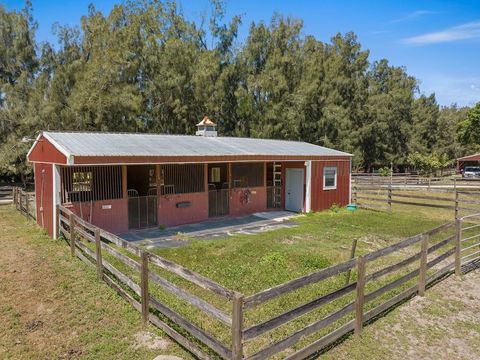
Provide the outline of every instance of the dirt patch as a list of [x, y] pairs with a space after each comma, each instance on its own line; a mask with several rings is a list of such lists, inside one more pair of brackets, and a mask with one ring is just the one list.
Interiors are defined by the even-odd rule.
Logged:
[[135, 342], [134, 347], [138, 349], [139, 348], [145, 348], [151, 350], [164, 350], [169, 346], [170, 342], [156, 335], [149, 332], [143, 331], [139, 331], [135, 336]]
[[29, 321], [25, 326], [26, 331], [28, 332], [32, 332], [42, 327], [44, 323], [40, 320], [31, 320], [33, 321]]

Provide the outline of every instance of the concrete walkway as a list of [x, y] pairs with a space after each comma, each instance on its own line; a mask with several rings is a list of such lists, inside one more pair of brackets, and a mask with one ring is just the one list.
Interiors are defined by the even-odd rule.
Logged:
[[132, 231], [126, 233], [120, 234], [120, 237], [128, 241], [134, 242], [138, 245], [143, 245], [147, 248], [164, 248], [179, 247], [188, 245], [189, 239], [204, 240], [220, 239], [237, 234], [255, 234], [261, 232], [270, 231], [282, 228], [288, 228], [297, 226], [293, 219], [299, 215], [295, 213], [284, 211], [267, 212], [257, 213], [247, 216], [231, 218], [230, 217], [214, 219], [198, 223], [182, 225], [165, 229], [160, 229], [156, 228]]

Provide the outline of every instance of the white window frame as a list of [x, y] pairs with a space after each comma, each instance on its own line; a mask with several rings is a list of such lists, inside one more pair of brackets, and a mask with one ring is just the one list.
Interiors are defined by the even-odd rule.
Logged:
[[[337, 167], [324, 167], [323, 172], [323, 190], [336, 190], [337, 188], [337, 183], [338, 171]], [[335, 171], [334, 184], [333, 186], [326, 186], [326, 172], [333, 170]]]

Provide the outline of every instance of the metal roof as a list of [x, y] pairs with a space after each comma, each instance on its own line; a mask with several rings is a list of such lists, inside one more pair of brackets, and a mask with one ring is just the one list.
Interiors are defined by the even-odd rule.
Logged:
[[459, 161], [480, 161], [480, 154], [473, 154], [475, 155], [471, 155], [467, 156], [457, 159]]
[[42, 135], [67, 156], [97, 156], [147, 157], [151, 156], [164, 157], [231, 156], [336, 156], [352, 156], [351, 154], [304, 142], [266, 139], [231, 137], [211, 137], [180, 135], [125, 133], [73, 132], [58, 132], [44, 131]]

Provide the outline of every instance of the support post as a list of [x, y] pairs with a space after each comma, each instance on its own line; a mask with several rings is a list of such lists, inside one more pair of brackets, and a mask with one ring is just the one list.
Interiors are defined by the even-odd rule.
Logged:
[[357, 280], [356, 292], [355, 309], [355, 335], [360, 336], [363, 326], [363, 319], [364, 297], [365, 282], [366, 264], [365, 257], [361, 256], [357, 260], [357, 273], [358, 271]]
[[459, 194], [457, 190], [455, 188], [455, 220], [458, 219], [459, 208], [458, 204], [459, 206]]
[[60, 235], [60, 229], [61, 225], [60, 220], [60, 211], [58, 203], [56, 206], [56, 214], [55, 212], [56, 219], [56, 223], [57, 225], [55, 231], [56, 235], [56, 239], [59, 239]]
[[71, 255], [73, 258], [75, 255], [75, 241], [74, 234], [75, 234], [74, 230], [75, 222], [73, 213], [72, 212], [69, 216], [70, 237], [70, 241]]
[[243, 308], [244, 296], [238, 293], [235, 293], [232, 301], [233, 305], [232, 314], [232, 360], [239, 360], [243, 358]]
[[460, 219], [456, 219], [456, 232], [455, 253], [455, 275], [460, 277], [461, 273], [461, 248], [462, 228], [462, 220]]
[[388, 204], [388, 210], [391, 214], [392, 210], [392, 186], [390, 185], [388, 189], [388, 198], [387, 200]]
[[96, 254], [96, 268], [98, 277], [100, 280], [103, 279], [103, 268], [102, 259], [101, 244], [100, 231], [99, 229], [95, 229], [94, 234], [95, 234]]
[[142, 252], [141, 257], [141, 282], [140, 286], [141, 294], [141, 305], [142, 323], [145, 328], [148, 325], [149, 317], [149, 297], [148, 274], [148, 252]]
[[[350, 256], [350, 260], [354, 258], [355, 256], [356, 249], [357, 245], [358, 239], [354, 238], [352, 242], [352, 246]], [[346, 280], [345, 285], [348, 285], [350, 281], [351, 274], [351, 270], [350, 268], [347, 272]]]
[[420, 296], [424, 296], [426, 285], [427, 262], [428, 248], [429, 235], [425, 235], [422, 237], [421, 248], [421, 254], [420, 261], [419, 276], [418, 295]]
[[25, 209], [26, 214], [25, 214], [28, 219], [29, 215], [29, 195], [30, 194], [26, 193], [26, 198], [25, 196], [26, 200]]

